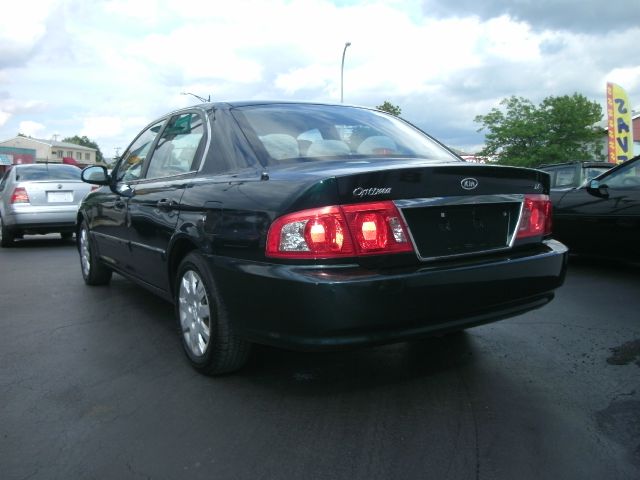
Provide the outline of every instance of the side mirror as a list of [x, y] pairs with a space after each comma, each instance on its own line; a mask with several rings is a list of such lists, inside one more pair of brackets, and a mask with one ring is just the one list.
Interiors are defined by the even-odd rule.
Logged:
[[606, 184], [602, 184], [597, 180], [591, 180], [587, 185], [587, 189], [588, 193], [594, 196], [602, 198], [609, 198], [608, 186]]
[[90, 166], [83, 169], [81, 173], [81, 178], [84, 182], [97, 185], [109, 185], [111, 180], [107, 170], [104, 166]]

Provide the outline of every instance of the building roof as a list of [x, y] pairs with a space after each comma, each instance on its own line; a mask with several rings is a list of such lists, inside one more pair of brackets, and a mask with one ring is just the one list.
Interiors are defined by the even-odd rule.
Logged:
[[96, 152], [97, 149], [76, 144], [67, 142], [61, 142], [54, 140], [41, 139], [30, 137], [17, 136], [7, 140], [0, 141], [0, 145], [1, 144], [8, 142], [12, 140], [19, 139], [23, 140], [27, 142], [30, 141], [39, 143], [53, 147], [62, 148], [66, 148], [78, 150], [91, 151]]
[[78, 149], [83, 150], [96, 151], [96, 149], [77, 144], [72, 143], [68, 142], [61, 142], [53, 140], [46, 140], [42, 139], [32, 138], [32, 140], [47, 144], [53, 147], [70, 148]]

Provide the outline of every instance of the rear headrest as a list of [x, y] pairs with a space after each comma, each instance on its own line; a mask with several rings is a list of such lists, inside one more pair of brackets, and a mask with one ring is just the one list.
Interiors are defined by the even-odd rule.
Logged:
[[338, 140], [317, 140], [310, 145], [306, 155], [310, 156], [327, 156], [348, 155], [351, 153], [350, 149], [346, 143]]
[[297, 140], [293, 136], [286, 134], [268, 134], [259, 137], [270, 156], [274, 159], [278, 160], [288, 158], [296, 158], [300, 156]]

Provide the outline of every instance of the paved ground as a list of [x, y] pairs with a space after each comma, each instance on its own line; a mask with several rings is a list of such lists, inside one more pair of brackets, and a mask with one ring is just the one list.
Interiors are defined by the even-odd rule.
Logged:
[[170, 306], [118, 276], [107, 288], [84, 287], [74, 246], [47, 236], [0, 252], [0, 479], [208, 478], [230, 479], [640, 479], [640, 267], [579, 262], [571, 264], [567, 282], [553, 303], [541, 310], [452, 337], [340, 353], [300, 354], [263, 347], [256, 350], [248, 367], [236, 375], [213, 379], [194, 373], [185, 360], [175, 331]]

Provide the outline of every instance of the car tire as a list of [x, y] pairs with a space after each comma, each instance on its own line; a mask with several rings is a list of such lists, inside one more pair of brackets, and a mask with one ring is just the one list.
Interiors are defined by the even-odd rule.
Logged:
[[71, 232], [60, 232], [61, 238], [66, 241], [71, 240], [73, 233]]
[[232, 323], [229, 318], [212, 274], [203, 257], [198, 253], [192, 252], [185, 257], [178, 267], [175, 286], [175, 310], [179, 333], [184, 350], [192, 366], [201, 373], [209, 375], [218, 375], [238, 370], [245, 364], [249, 356], [251, 344], [235, 335]]
[[85, 284], [93, 286], [100, 285], [105, 285], [110, 282], [113, 271], [107, 267], [98, 260], [86, 222], [82, 221], [77, 241], [82, 274]]
[[4, 248], [8, 248], [13, 246], [15, 237], [14, 232], [7, 227], [5, 225], [2, 220], [2, 217], [0, 217], [0, 246]]

